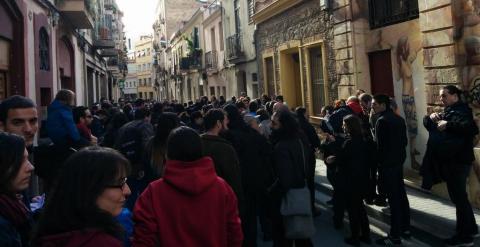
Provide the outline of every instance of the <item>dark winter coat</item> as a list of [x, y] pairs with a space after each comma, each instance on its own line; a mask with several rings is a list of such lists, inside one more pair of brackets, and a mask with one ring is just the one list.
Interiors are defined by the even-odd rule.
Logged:
[[123, 247], [123, 243], [118, 239], [110, 235], [98, 230], [92, 229], [84, 229], [86, 230], [81, 230], [69, 232], [46, 236], [41, 238], [35, 246], [42, 247], [96, 247], [100, 246], [117, 247]]
[[343, 133], [343, 128], [342, 130], [343, 122], [343, 118], [346, 116], [354, 113], [350, 107], [346, 106], [342, 106], [336, 110], [330, 115], [328, 119], [328, 123], [332, 126], [335, 134], [342, 133]]
[[345, 191], [360, 193], [364, 196], [368, 186], [370, 154], [371, 150], [368, 144], [364, 139], [359, 137], [353, 138], [348, 137], [344, 142], [341, 148], [335, 156], [336, 158], [334, 164], [337, 168], [337, 180], [339, 185], [348, 189]]
[[22, 234], [7, 220], [4, 217], [0, 216], [0, 246], [4, 247], [23, 247], [22, 240]]
[[237, 196], [237, 197], [241, 205], [243, 201], [243, 191], [241, 179], [241, 174], [238, 157], [235, 150], [232, 145], [228, 141], [221, 137], [205, 134], [201, 136], [203, 145], [203, 149], [204, 155], [212, 158], [214, 163], [215, 169], [218, 176], [222, 178], [230, 185]]
[[73, 114], [71, 108], [57, 100], [54, 100], [48, 107], [48, 114], [46, 126], [49, 137], [55, 145], [69, 145], [72, 143], [79, 142], [81, 138], [73, 119]]
[[375, 127], [377, 151], [377, 159], [381, 167], [402, 166], [406, 158], [406, 148], [408, 141], [407, 137], [405, 120], [389, 109], [388, 109], [380, 114]]
[[278, 140], [274, 145], [273, 154], [273, 166], [277, 179], [274, 184], [269, 190], [274, 194], [280, 197], [290, 189], [304, 187], [306, 178], [314, 175], [308, 173], [312, 172], [307, 167], [310, 162], [310, 158], [308, 146], [308, 142], [298, 137], [283, 139]]
[[443, 113], [439, 114], [441, 120], [447, 121], [446, 130], [441, 132], [437, 131], [437, 126], [428, 116], [424, 118], [424, 125], [430, 134], [430, 139], [432, 139], [432, 133], [436, 140], [429, 140], [433, 146], [435, 155], [441, 156], [443, 160], [450, 164], [459, 164], [470, 165], [475, 158], [473, 151], [473, 139], [479, 132], [478, 128], [473, 119], [472, 110], [464, 103], [459, 102], [445, 108]]
[[255, 130], [249, 127], [238, 127], [240, 128], [231, 129], [225, 134], [225, 138], [231, 143], [235, 150], [239, 159], [240, 165], [243, 189], [245, 193], [253, 192], [256, 193], [265, 191], [269, 183], [269, 174], [271, 166], [270, 164], [271, 146], [268, 142], [267, 139]]

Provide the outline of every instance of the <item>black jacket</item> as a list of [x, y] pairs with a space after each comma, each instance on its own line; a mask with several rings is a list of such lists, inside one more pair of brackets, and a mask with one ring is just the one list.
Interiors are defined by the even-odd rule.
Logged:
[[296, 188], [302, 188], [305, 184], [305, 179], [311, 175], [308, 167], [310, 160], [308, 145], [307, 141], [300, 138], [292, 138], [290, 139], [280, 139], [275, 143], [273, 153], [273, 165], [277, 179], [276, 183], [272, 186], [272, 191], [284, 193], [289, 189]]
[[272, 183], [269, 180], [271, 164], [270, 159], [272, 149], [266, 138], [255, 130], [247, 126], [243, 126], [231, 129], [222, 136], [231, 143], [237, 154], [240, 166], [243, 189], [245, 193], [266, 191], [267, 187]]
[[360, 137], [353, 138], [347, 137], [338, 153], [334, 156], [336, 157], [334, 164], [338, 167], [338, 179], [342, 186], [346, 187], [348, 191], [352, 192], [365, 193], [368, 187], [370, 153], [371, 151], [367, 142], [367, 141]]
[[342, 133], [343, 133], [342, 124], [343, 126], [343, 118], [346, 116], [355, 113], [347, 106], [342, 106], [333, 112], [331, 116], [329, 117], [328, 121], [331, 126], [332, 126], [335, 133], [335, 134]]
[[377, 149], [377, 157], [380, 167], [402, 166], [406, 158], [406, 148], [408, 141], [407, 137], [405, 120], [389, 109], [381, 113], [376, 123], [375, 129], [375, 133]]
[[[440, 120], [444, 120], [448, 122], [445, 131], [437, 133], [437, 124], [432, 121], [427, 115], [424, 119], [424, 125], [430, 134], [429, 145], [437, 145], [440, 151], [435, 152], [442, 154], [440, 155], [451, 154], [448, 156], [442, 157], [451, 164], [461, 164], [470, 165], [475, 158], [473, 151], [473, 139], [479, 132], [478, 128], [473, 119], [472, 111], [466, 103], [458, 102], [445, 108], [443, 113], [440, 114]], [[432, 137], [432, 133], [437, 137], [437, 141], [430, 140]]]
[[236, 195], [239, 202], [243, 204], [243, 190], [241, 180], [241, 176], [239, 164], [239, 160], [236, 152], [232, 145], [228, 141], [221, 137], [205, 134], [201, 136], [203, 147], [204, 155], [212, 158], [214, 162], [215, 168], [217, 175], [225, 180], [232, 188]]
[[316, 131], [314, 127], [309, 123], [307, 119], [303, 118], [298, 118], [300, 126], [306, 136], [307, 137], [310, 144], [310, 147], [313, 149], [320, 148], [320, 140]]

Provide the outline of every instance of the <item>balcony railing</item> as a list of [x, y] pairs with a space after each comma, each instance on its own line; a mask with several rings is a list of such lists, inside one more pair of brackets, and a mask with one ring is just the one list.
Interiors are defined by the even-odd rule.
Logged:
[[215, 51], [210, 51], [206, 53], [205, 54], [205, 66], [208, 71], [208, 69], [212, 70], [217, 69], [218, 60], [217, 59], [217, 52]]
[[113, 39], [112, 34], [108, 28], [109, 27], [103, 26], [99, 26], [101, 27], [98, 27], [94, 34], [94, 38], [93, 45], [96, 49], [104, 49], [115, 48], [115, 42]]
[[418, 0], [408, 0], [403, 2], [403, 5], [398, 1], [371, 0], [369, 0], [369, 11], [370, 15], [369, 18], [370, 26], [372, 29], [386, 26], [410, 20], [415, 19], [419, 17]]
[[180, 58], [180, 62], [179, 64], [180, 70], [184, 70], [197, 69], [201, 68], [202, 65], [201, 60], [201, 53], [195, 53], [195, 54], [185, 57]]
[[80, 29], [92, 29], [94, 26], [94, 22], [92, 16], [93, 11], [90, 0], [56, 0], [55, 2], [58, 8], [62, 15], [66, 17], [75, 28]]
[[244, 52], [242, 42], [242, 35], [238, 33], [227, 38], [226, 48], [227, 56], [227, 60], [235, 62], [235, 60], [240, 60], [244, 58]]

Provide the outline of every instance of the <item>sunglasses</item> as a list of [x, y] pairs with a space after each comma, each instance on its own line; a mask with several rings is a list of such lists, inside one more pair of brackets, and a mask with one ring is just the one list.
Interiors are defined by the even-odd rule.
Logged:
[[123, 189], [127, 182], [127, 177], [123, 177], [125, 178], [122, 178], [120, 183], [116, 185], [111, 185], [105, 187], [109, 188], [114, 188]]

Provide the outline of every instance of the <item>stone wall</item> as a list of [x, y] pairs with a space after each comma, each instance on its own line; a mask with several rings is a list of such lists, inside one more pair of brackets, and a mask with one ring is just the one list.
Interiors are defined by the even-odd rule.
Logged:
[[[259, 24], [258, 23], [256, 36], [257, 60], [259, 67], [259, 84], [260, 92], [265, 92], [264, 85], [264, 81], [262, 55], [266, 50], [274, 50], [274, 64], [276, 76], [276, 87], [279, 88], [279, 80], [278, 47], [292, 40], [300, 41], [301, 45], [321, 41], [324, 43], [326, 54], [323, 54], [326, 58], [327, 63], [328, 81], [330, 101], [337, 98], [337, 89], [331, 86], [336, 85], [337, 77], [335, 65], [335, 55], [333, 51], [333, 27], [332, 16], [326, 11], [321, 8], [318, 1], [305, 1], [300, 4], [291, 8], [276, 16]], [[306, 78], [305, 69], [302, 67], [303, 78]], [[304, 84], [304, 91], [306, 91], [306, 82]], [[308, 96], [305, 101], [309, 101]]]

